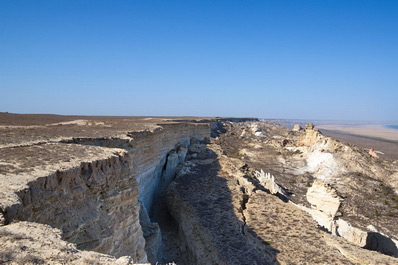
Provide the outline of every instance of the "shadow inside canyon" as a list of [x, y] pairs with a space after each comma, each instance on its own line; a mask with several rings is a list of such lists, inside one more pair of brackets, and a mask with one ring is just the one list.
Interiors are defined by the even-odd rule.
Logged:
[[[166, 246], [171, 232], [178, 236], [180, 241], [176, 244], [174, 237], [171, 242], [181, 253], [177, 256], [163, 251], [161, 263], [174, 262], [180, 264], [277, 264], [276, 259], [279, 250], [272, 247], [269, 242], [265, 241], [250, 227], [246, 223], [244, 211], [249, 197], [240, 186], [236, 184], [237, 180], [233, 177], [223, 173], [216, 153], [202, 143], [200, 150], [189, 150], [187, 160], [192, 166], [187, 173], [179, 175], [168, 190], [167, 197], [158, 201], [158, 209], [163, 209], [162, 213], [158, 214], [156, 219], [162, 231], [163, 245], [169, 251], [174, 251]], [[164, 256], [177, 257], [178, 260], [168, 259]], [[191, 222], [188, 232], [186, 222]], [[166, 198], [168, 203], [166, 209], [164, 208]]]

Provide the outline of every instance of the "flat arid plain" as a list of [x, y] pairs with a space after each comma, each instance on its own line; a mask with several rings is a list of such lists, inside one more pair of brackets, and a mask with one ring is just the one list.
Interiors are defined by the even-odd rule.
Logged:
[[323, 125], [321, 124], [317, 126], [320, 129], [348, 134], [366, 137], [370, 138], [390, 141], [394, 142], [398, 142], [398, 130], [389, 128], [384, 125]]
[[367, 149], [374, 148], [377, 153], [381, 156], [386, 156], [392, 158], [398, 159], [398, 130], [386, 127], [389, 124], [382, 125], [378, 125], [372, 124], [370, 125], [319, 125], [318, 127], [324, 134], [332, 137], [336, 139], [356, 145]]

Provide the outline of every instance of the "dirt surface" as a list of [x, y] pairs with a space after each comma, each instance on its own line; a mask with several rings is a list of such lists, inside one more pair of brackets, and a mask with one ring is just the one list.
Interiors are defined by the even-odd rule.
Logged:
[[[175, 165], [177, 173], [167, 192], [167, 201], [162, 202], [157, 218], [163, 238], [162, 262], [175, 261], [180, 264], [395, 264], [397, 259], [383, 254], [394, 256], [398, 254], [395, 244], [398, 234], [398, 195], [398, 162], [392, 158], [372, 158], [364, 148], [332, 139], [311, 126], [303, 130], [292, 131], [274, 122], [263, 122], [205, 118], [115, 117], [97, 117], [42, 115], [22, 115], [1, 113], [0, 118], [0, 205], [2, 209], [20, 202], [16, 192], [23, 190], [35, 194], [40, 185], [58, 187], [61, 183], [57, 176], [60, 171], [70, 175], [69, 168], [85, 173], [83, 165], [90, 163], [98, 172], [96, 178], [101, 179], [107, 171], [112, 177], [119, 178], [117, 162], [120, 157], [128, 157], [127, 150], [137, 152], [138, 157], [154, 148], [155, 140], [160, 150], [173, 137], [178, 141], [186, 127], [197, 127], [199, 123], [210, 123], [212, 139], [200, 141], [191, 139], [184, 165]], [[331, 228], [315, 219], [313, 213], [322, 215], [325, 205], [338, 209], [332, 215], [324, 218], [333, 225], [342, 219], [363, 234], [381, 238], [390, 245], [365, 237], [366, 248], [379, 251], [370, 252], [353, 243], [358, 235], [349, 231], [347, 237], [340, 238], [325, 231]], [[320, 183], [332, 191], [337, 200], [330, 199], [328, 194], [318, 190], [314, 191], [311, 204], [308, 199], [309, 188], [316, 187], [315, 183]], [[35, 188], [27, 188], [26, 184], [52, 173], [56, 182], [39, 181]], [[151, 133], [167, 131], [168, 127], [175, 127], [176, 133], [172, 135]], [[144, 155], [140, 164], [134, 164], [133, 170], [139, 168], [149, 161]], [[2, 210], [0, 214], [0, 225], [5, 224]], [[147, 164], [148, 168], [157, 169], [158, 165]], [[33, 256], [37, 256], [38, 250], [32, 246]], [[5, 253], [7, 257], [20, 258], [11, 253]], [[22, 196], [25, 204], [29, 202], [28, 196]], [[137, 196], [132, 190], [125, 194]], [[115, 209], [125, 209], [116, 203]], [[208, 136], [209, 127], [205, 125]]]
[[[160, 129], [162, 125], [181, 123], [208, 123], [224, 119], [220, 118], [214, 118], [208, 117], [204, 118], [198, 117], [142, 117], [82, 116], [43, 115], [33, 114], [20, 114], [0, 113], [0, 147], [8, 147], [41, 143], [66, 141], [70, 141], [76, 138], [89, 138], [93, 139], [108, 138], [118, 138], [131, 139], [131, 133], [149, 131]], [[227, 118], [232, 120], [241, 118]]]
[[116, 158], [127, 153], [123, 150], [114, 148], [105, 148], [94, 146], [87, 146], [70, 144], [52, 143], [47, 144], [40, 144], [27, 146], [0, 148], [0, 208], [4, 209], [10, 205], [17, 204], [19, 199], [15, 192], [28, 188], [28, 183], [35, 180], [40, 177], [51, 175], [58, 171], [73, 168], [79, 168], [82, 163], [107, 159]]
[[157, 128], [159, 128], [158, 124], [164, 124], [177, 123], [166, 118], [152, 117], [127, 117], [71, 116], [45, 115], [31, 115], [9, 114], [0, 114], [0, 147], [5, 146], [28, 145], [32, 144], [52, 141], [58, 142], [64, 140], [69, 140], [73, 138], [105, 138], [114, 137], [125, 138], [129, 132], [147, 131], [152, 131]]
[[320, 129], [328, 130], [354, 135], [363, 136], [369, 138], [383, 139], [389, 141], [393, 141], [398, 142], [398, 130], [386, 127], [382, 125], [358, 125], [354, 126], [350, 125], [321, 125], [317, 127]]
[[[326, 232], [310, 215], [294, 204], [302, 204], [311, 207], [306, 198], [307, 189], [311, 187], [317, 175], [312, 172], [305, 172], [306, 164], [305, 160], [308, 155], [305, 151], [296, 152], [291, 147], [299, 142], [304, 132], [292, 132], [283, 127], [273, 123], [223, 123], [223, 133], [212, 139], [211, 144], [191, 146], [187, 162], [168, 191], [168, 201], [171, 213], [179, 224], [180, 235], [186, 240], [187, 253], [192, 253], [187, 264], [272, 264], [276, 262], [283, 264], [396, 264], [396, 259], [377, 253], [362, 249], [345, 240]], [[254, 172], [261, 169], [271, 172], [288, 197], [287, 201], [282, 194], [273, 194], [260, 183]], [[389, 231], [395, 231], [394, 225], [396, 218], [392, 218], [377, 227], [390, 223]], [[364, 198], [365, 194], [374, 194], [369, 190], [358, 194], [358, 198]], [[212, 248], [220, 251], [216, 253], [200, 252]], [[365, 222], [371, 223], [376, 220], [374, 216], [369, 216]], [[349, 198], [345, 197], [347, 205], [356, 203]], [[346, 207], [341, 210], [348, 214], [352, 210]], [[282, 145], [283, 139], [289, 139], [287, 146]], [[353, 191], [361, 183], [357, 183], [349, 189]], [[210, 236], [212, 240], [206, 240], [206, 236]], [[355, 214], [363, 215], [365, 211]]]
[[[392, 141], [387, 141], [383, 139], [378, 139], [370, 137], [358, 135], [355, 135], [337, 131], [327, 130], [322, 129], [321, 131], [326, 135], [334, 138], [343, 142], [349, 143], [368, 150], [371, 148], [373, 148], [377, 151], [383, 152], [377, 154], [381, 157], [385, 157], [393, 159], [398, 159], [398, 142]], [[397, 134], [398, 134], [398, 130], [395, 130]]]
[[204, 119], [200, 117], [173, 117], [159, 116], [155, 117], [143, 116], [91, 116], [69, 115], [39, 114], [20, 114], [8, 113], [0, 112], [0, 125], [9, 126], [22, 126], [43, 125], [47, 125], [52, 124], [72, 121], [77, 120], [92, 120], [116, 122], [118, 121], [129, 120], [134, 122], [135, 124], [140, 123], [154, 123], [161, 122], [167, 120], [188, 120], [188, 121]]
[[[54, 231], [61, 233], [63, 241], [59, 239], [60, 243], [48, 248], [50, 252], [60, 252], [56, 256], [42, 252], [44, 258], [37, 261], [56, 265], [60, 256], [68, 255], [61, 249], [56, 249], [63, 244], [72, 244], [74, 251], [66, 258], [73, 263], [82, 250], [91, 250], [119, 257], [127, 255], [132, 256], [125, 261], [146, 262], [145, 243], [139, 221], [139, 185], [137, 181], [139, 174], [147, 174], [146, 178], [151, 177], [158, 164], [180, 141], [186, 143], [192, 137], [209, 137], [210, 131], [208, 124], [197, 124], [203, 121], [199, 118], [188, 119], [171, 117], [171, 119], [155, 117], [92, 117], [45, 115], [22, 115], [2, 113], [0, 129], [0, 227], [9, 228], [15, 227], [22, 231], [26, 226], [13, 225], [24, 221], [37, 222], [37, 226], [49, 230], [39, 224], [46, 224], [59, 229]], [[18, 236], [19, 231], [12, 231], [5, 237], [0, 236], [1, 249], [6, 251], [0, 251], [0, 262], [13, 263], [23, 260], [29, 261], [40, 257], [40, 246], [47, 241], [42, 235], [35, 246], [36, 237], [28, 238], [29, 250], [21, 253], [11, 249], [25, 243], [24, 238]], [[28, 223], [24, 232], [28, 233], [30, 228], [34, 234], [35, 224]]]
[[0, 264], [88, 264], [105, 264], [124, 265], [131, 264], [130, 258], [126, 257], [116, 259], [111, 256], [89, 251], [79, 251], [74, 245], [62, 240], [60, 231], [47, 225], [27, 222], [20, 222], [8, 226], [0, 227], [0, 238], [2, 239], [0, 243]]

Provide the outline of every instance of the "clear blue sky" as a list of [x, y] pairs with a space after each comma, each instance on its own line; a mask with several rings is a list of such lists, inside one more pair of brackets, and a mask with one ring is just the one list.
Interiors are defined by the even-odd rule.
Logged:
[[214, 116], [252, 116], [270, 118], [341, 119], [346, 120], [398, 120], [398, 1], [335, 0], [299, 1], [172, 1], [70, 1], [36, 1], [0, 0], [0, 111], [23, 113], [40, 113], [106, 115], [177, 115]]

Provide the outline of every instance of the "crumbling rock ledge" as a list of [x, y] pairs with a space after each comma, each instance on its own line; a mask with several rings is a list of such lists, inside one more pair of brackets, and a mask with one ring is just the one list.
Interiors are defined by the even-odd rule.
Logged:
[[[192, 139], [204, 140], [210, 136], [210, 126], [205, 123], [168, 123], [157, 125], [155, 129], [150, 131], [125, 131], [115, 130], [113, 135], [109, 125], [105, 123], [96, 123], [104, 125], [99, 130], [105, 129], [106, 133], [90, 137], [65, 137], [57, 142], [52, 136], [44, 143], [30, 145], [32, 138], [28, 144], [18, 144], [18, 139], [13, 147], [7, 145], [1, 146], [0, 162], [3, 166], [0, 173], [2, 183], [0, 193], [1, 221], [6, 229], [21, 221], [26, 221], [44, 224], [61, 230], [63, 239], [76, 245], [79, 250], [89, 250], [107, 254], [117, 257], [130, 256], [131, 262], [147, 262], [147, 255], [145, 249], [153, 248], [149, 239], [147, 245], [144, 236], [150, 237], [149, 229], [156, 230], [156, 226], [140, 225], [140, 212], [151, 212], [157, 202], [157, 198], [163, 193], [174, 175], [177, 165], [185, 159], [186, 149]], [[47, 133], [48, 126], [33, 126], [30, 130]], [[73, 123], [58, 126], [74, 127], [81, 126]], [[10, 244], [4, 244], [4, 249], [11, 248]], [[131, 121], [123, 120], [122, 125]], [[149, 258], [156, 259], [156, 254]]]
[[[291, 131], [277, 124], [250, 119], [221, 120], [217, 119], [167, 120], [163, 118], [104, 118], [100, 120], [88, 117], [76, 119], [51, 117], [51, 124], [14, 125], [1, 127], [0, 152], [0, 245], [1, 249], [0, 262], [41, 262], [40, 258], [50, 264], [99, 262], [106, 264], [129, 264], [138, 262], [194, 264], [395, 264], [395, 258], [366, 250], [371, 249], [395, 256], [380, 248], [388, 246], [397, 229], [387, 223], [395, 217], [389, 215], [381, 226], [364, 229], [363, 224], [368, 224], [371, 218], [356, 213], [360, 218], [352, 218], [355, 201], [350, 198], [353, 184], [365, 181], [371, 191], [377, 187], [393, 199], [390, 186], [379, 184], [385, 172], [397, 172], [393, 165], [389, 167], [368, 159], [358, 150], [325, 137], [311, 125]], [[368, 194], [360, 189], [357, 196], [362, 200]], [[328, 233], [317, 224], [321, 222], [334, 233]]]
[[244, 200], [242, 203], [242, 186], [237, 185], [237, 180], [220, 170], [221, 169], [219, 153], [216, 146], [210, 147], [203, 145], [201, 146], [192, 146], [191, 151], [197, 154], [193, 159], [185, 163], [182, 174], [178, 175], [176, 179], [168, 189], [167, 198], [168, 205], [171, 213], [178, 223], [180, 234], [184, 243], [184, 247], [189, 255], [189, 264], [276, 264], [275, 258], [270, 251], [265, 252], [262, 246], [258, 246], [246, 236], [245, 223], [242, 213], [244, 209]]

